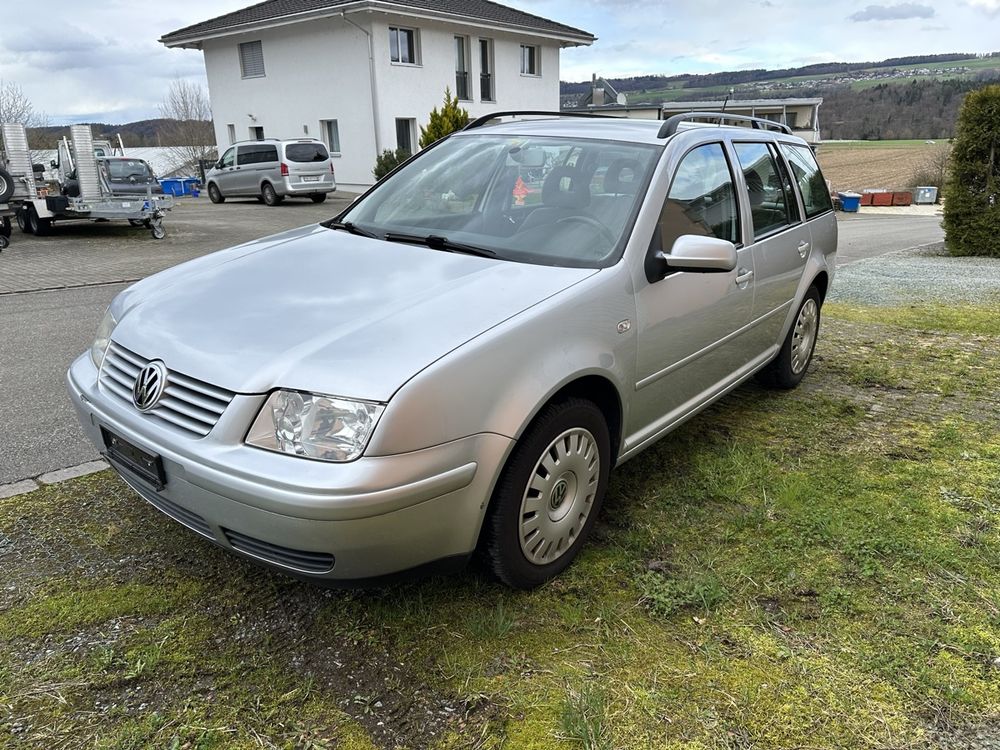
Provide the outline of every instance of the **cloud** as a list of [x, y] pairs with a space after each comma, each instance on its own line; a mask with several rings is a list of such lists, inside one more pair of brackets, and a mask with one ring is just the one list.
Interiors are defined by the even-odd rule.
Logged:
[[989, 15], [994, 16], [1000, 13], [1000, 0], [967, 0], [967, 4], [972, 7], [983, 10]]
[[[863, 10], [849, 16], [849, 20], [857, 22], [902, 20], [919, 18], [924, 19], [934, 17], [935, 11], [933, 7], [909, 2], [896, 5], [869, 5]], [[971, 0], [974, 2], [997, 3], [997, 0]]]

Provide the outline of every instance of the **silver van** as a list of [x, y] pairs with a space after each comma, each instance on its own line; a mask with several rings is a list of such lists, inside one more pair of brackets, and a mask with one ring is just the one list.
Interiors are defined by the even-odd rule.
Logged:
[[301, 139], [289, 140], [267, 139], [233, 144], [206, 175], [206, 188], [212, 203], [223, 203], [228, 197], [256, 197], [269, 206], [279, 205], [286, 197], [307, 197], [317, 204], [326, 200], [327, 194], [336, 190], [334, 166], [326, 145], [316, 139]]
[[462, 563], [478, 549], [497, 578], [522, 589], [537, 586], [562, 571], [582, 548], [607, 493], [609, 473], [752, 376], [775, 388], [794, 388], [807, 372], [820, 329], [821, 308], [834, 275], [838, 227], [828, 189], [809, 145], [783, 124], [709, 113], [727, 126], [692, 122], [692, 113], [660, 122], [560, 115], [502, 122], [487, 116], [427, 148], [330, 220], [207, 255], [137, 282], [112, 301], [90, 350], [75, 360], [68, 374], [69, 391], [86, 433], [134, 491], [164, 513], [222, 548], [288, 573], [327, 583], [387, 577], [412, 568], [437, 569]]

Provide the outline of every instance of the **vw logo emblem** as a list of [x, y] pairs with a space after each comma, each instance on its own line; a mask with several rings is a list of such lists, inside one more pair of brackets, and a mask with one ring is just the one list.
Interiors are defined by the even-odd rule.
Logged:
[[550, 498], [550, 506], [554, 511], [562, 504], [566, 497], [568, 490], [568, 482], [564, 479], [560, 479], [553, 489]]
[[135, 406], [140, 412], [146, 412], [154, 408], [161, 399], [167, 384], [167, 369], [163, 362], [157, 360], [151, 362], [138, 373], [132, 391], [132, 399]]

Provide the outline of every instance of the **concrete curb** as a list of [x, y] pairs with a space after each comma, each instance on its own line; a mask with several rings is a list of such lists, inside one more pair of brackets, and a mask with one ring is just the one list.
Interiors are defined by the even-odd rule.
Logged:
[[58, 470], [45, 473], [37, 477], [0, 485], [0, 500], [13, 498], [30, 493], [46, 486], [96, 473], [109, 468], [108, 463], [102, 460], [96, 460]]

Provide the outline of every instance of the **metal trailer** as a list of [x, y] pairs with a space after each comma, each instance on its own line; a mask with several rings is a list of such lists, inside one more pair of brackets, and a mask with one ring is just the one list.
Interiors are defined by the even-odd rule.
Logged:
[[2, 125], [4, 148], [12, 177], [23, 184], [26, 191], [13, 211], [17, 224], [23, 232], [39, 235], [46, 234], [54, 221], [75, 220], [126, 220], [134, 226], [144, 226], [149, 229], [154, 239], [162, 239], [166, 234], [162, 222], [164, 216], [174, 205], [173, 196], [153, 194], [150, 187], [145, 195], [115, 196], [99, 170], [91, 128], [86, 125], [70, 126], [71, 142], [64, 138], [59, 147], [58, 181], [61, 185], [74, 169], [79, 186], [79, 196], [51, 195], [47, 187], [39, 188], [34, 177], [24, 126], [13, 122]]

